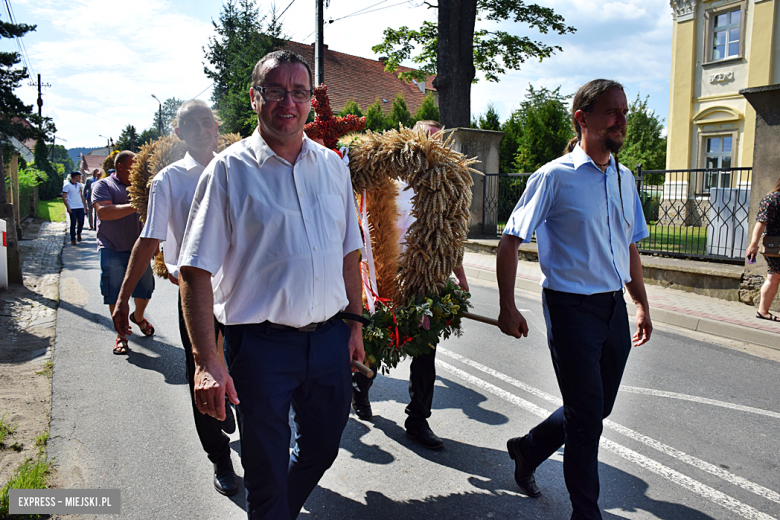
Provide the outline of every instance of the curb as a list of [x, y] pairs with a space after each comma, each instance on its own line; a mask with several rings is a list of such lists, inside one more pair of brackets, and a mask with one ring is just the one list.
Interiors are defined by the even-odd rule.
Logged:
[[[685, 329], [709, 334], [729, 339], [758, 345], [780, 351], [780, 338], [777, 334], [749, 328], [738, 325], [690, 315], [653, 306], [651, 315], [653, 321]], [[497, 283], [496, 272], [464, 265], [465, 274], [471, 278]], [[542, 288], [539, 284], [539, 280], [527, 277], [516, 276], [515, 288], [541, 295]], [[626, 302], [629, 313], [635, 313], [636, 308], [632, 302]]]

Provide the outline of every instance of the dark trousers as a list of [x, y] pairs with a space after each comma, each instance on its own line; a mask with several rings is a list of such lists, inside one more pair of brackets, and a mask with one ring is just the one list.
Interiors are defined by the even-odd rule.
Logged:
[[72, 208], [70, 214], [70, 234], [71, 240], [76, 240], [77, 235], [81, 235], [84, 223], [85, 211], [83, 208]]
[[[238, 407], [248, 516], [251, 520], [260, 519], [286, 520], [296, 518], [312, 490], [337, 456], [342, 433], [347, 422], [351, 396], [350, 363], [348, 345], [350, 328], [340, 320], [334, 321], [310, 333], [277, 329], [266, 323], [250, 325], [230, 325], [226, 326], [224, 342], [229, 369], [240, 400]], [[293, 449], [289, 454], [291, 434], [289, 418], [291, 404], [296, 431]]]
[[597, 504], [599, 495], [598, 458], [599, 440], [603, 429], [602, 421], [611, 413], [631, 346], [629, 326], [623, 292], [603, 293], [588, 296], [554, 291], [545, 288], [543, 295], [543, 305], [552, 360], [564, 405], [530, 431], [522, 445], [523, 454], [531, 466], [535, 467], [544, 461], [565, 443], [563, 470], [573, 509], [572, 520], [600, 520], [602, 517]]
[[[222, 432], [220, 421], [210, 416], [202, 414], [197, 408], [194, 398], [194, 385], [195, 365], [192, 350], [192, 345], [190, 341], [183, 316], [181, 302], [181, 298], [179, 294], [179, 324], [180, 334], [186, 357], [186, 373], [190, 391], [190, 398], [193, 410], [194, 419], [197, 433], [203, 448], [212, 462], [216, 462], [221, 457], [229, 453], [229, 437]], [[229, 409], [225, 413], [232, 413]]]
[[[86, 216], [87, 214], [88, 221], [90, 228], [94, 228], [96, 223], [95, 220], [95, 212], [94, 208], [90, 206], [86, 211]], [[88, 201], [88, 196], [87, 199]]]
[[410, 373], [409, 388], [410, 402], [405, 411], [408, 416], [405, 423], [406, 429], [419, 429], [428, 426], [427, 420], [431, 415], [432, 403], [436, 376], [435, 365], [435, 359], [436, 349], [428, 353], [414, 357], [410, 366]]

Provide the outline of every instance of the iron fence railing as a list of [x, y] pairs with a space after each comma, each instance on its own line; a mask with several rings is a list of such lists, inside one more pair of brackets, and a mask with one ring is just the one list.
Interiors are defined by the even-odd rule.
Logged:
[[500, 236], [503, 232], [505, 224], [523, 193], [530, 173], [517, 173], [501, 174], [486, 174], [485, 179], [483, 205], [483, 227], [482, 231], [485, 236]]
[[650, 233], [649, 237], [637, 244], [640, 252], [742, 263], [750, 237], [748, 212], [750, 203], [751, 168], [695, 169], [673, 170], [643, 170], [638, 165], [636, 178], [637, 186]]
[[[663, 170], [643, 170], [637, 165], [636, 184], [649, 230], [651, 235], [638, 244], [640, 252], [742, 263], [750, 235], [748, 213], [750, 201], [751, 168]], [[511, 213], [524, 191], [530, 173], [514, 174], [486, 174], [483, 204], [483, 232], [485, 236], [500, 236]]]

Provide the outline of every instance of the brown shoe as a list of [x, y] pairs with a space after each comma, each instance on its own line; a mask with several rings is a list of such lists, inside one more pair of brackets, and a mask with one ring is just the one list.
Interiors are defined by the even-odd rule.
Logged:
[[76, 240], [73, 240], [72, 238], [71, 243], [73, 245], [77, 245], [77, 244]]
[[77, 237], [77, 241], [79, 242], [83, 241], [82, 240], [81, 234], [78, 234]]

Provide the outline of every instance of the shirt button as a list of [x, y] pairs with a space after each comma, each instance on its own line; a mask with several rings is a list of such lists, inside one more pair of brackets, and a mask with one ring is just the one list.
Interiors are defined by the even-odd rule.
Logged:
[[306, 223], [307, 221], [307, 223], [311, 223], [311, 219], [307, 219]]
[[299, 196], [301, 196], [302, 198], [303, 194], [302, 192], [301, 192], [299, 192]]
[[317, 251], [317, 247], [316, 246], [312, 249], [315, 251]]
[[316, 280], [319, 281], [320, 279], [319, 275], [318, 277], [317, 275]]

